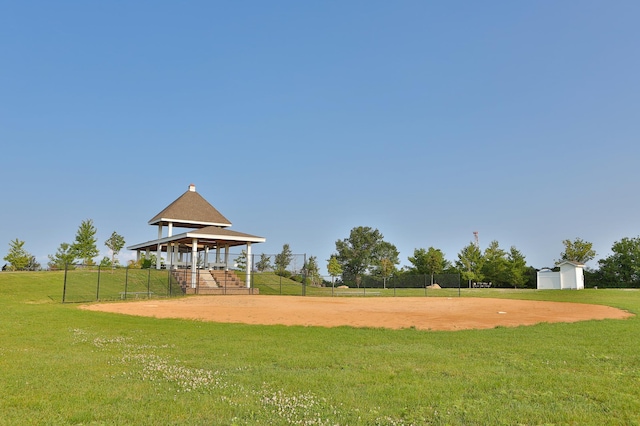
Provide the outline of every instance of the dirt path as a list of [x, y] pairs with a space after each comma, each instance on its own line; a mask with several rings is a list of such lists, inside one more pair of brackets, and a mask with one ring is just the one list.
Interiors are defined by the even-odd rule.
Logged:
[[530, 325], [543, 322], [572, 322], [594, 319], [623, 319], [633, 315], [627, 312], [607, 306], [571, 303], [475, 298], [384, 298], [380, 297], [362, 298], [332, 298], [281, 296], [258, 296], [205, 296], [168, 300], [149, 300], [134, 302], [93, 304], [81, 307], [88, 310], [161, 318], [178, 318], [227, 323], [238, 323], [272, 325], [276, 324], [333, 327], [337, 326], [376, 327], [395, 329], [414, 327], [423, 330], [444, 330], [485, 329], [500, 326]]

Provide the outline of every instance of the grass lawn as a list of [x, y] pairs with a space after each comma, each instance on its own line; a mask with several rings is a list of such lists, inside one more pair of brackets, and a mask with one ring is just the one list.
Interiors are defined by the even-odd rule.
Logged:
[[[640, 424], [640, 319], [592, 321], [476, 331], [438, 332], [373, 329], [258, 326], [135, 317], [78, 310], [77, 304], [60, 304], [64, 272], [1, 273], [0, 278], [0, 424], [109, 424], [334, 425], [581, 424]], [[494, 297], [597, 303], [618, 307], [636, 314], [640, 313], [640, 290], [613, 290], [553, 291], [466, 289], [461, 296]]]

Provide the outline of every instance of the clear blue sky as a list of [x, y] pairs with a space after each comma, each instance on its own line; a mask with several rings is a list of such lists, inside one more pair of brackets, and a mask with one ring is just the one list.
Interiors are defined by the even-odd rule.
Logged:
[[439, 247], [452, 261], [478, 230], [482, 249], [493, 239], [506, 249], [514, 244], [534, 267], [550, 266], [561, 255], [563, 239], [581, 238], [594, 243], [599, 258], [605, 257], [616, 240], [640, 235], [640, 139], [640, 2], [636, 1], [309, 1], [0, 1], [0, 200], [0, 255], [5, 256], [11, 240], [19, 238], [44, 266], [61, 242], [72, 242], [81, 220], [94, 219], [103, 256], [108, 253], [103, 241], [116, 230], [130, 245], [155, 238], [157, 231], [146, 222], [195, 183], [198, 191], [234, 223], [232, 229], [266, 237], [267, 243], [254, 246], [254, 253], [276, 253], [288, 242], [294, 252], [318, 256], [321, 266], [354, 226], [371, 226], [399, 249], [403, 265], [416, 248]]

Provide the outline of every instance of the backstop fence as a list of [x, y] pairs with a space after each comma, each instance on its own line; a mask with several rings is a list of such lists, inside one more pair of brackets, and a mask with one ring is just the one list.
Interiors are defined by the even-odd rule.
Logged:
[[252, 285], [262, 294], [313, 296], [427, 296], [431, 297], [442, 296], [461, 296], [461, 282], [459, 274], [410, 275], [405, 274], [384, 279], [380, 277], [364, 276], [350, 280], [343, 280], [342, 278], [319, 275], [284, 276], [272, 271], [253, 273], [251, 279]]

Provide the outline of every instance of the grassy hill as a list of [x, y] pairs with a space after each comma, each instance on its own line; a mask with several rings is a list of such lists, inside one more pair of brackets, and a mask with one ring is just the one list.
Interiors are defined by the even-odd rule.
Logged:
[[[640, 424], [640, 319], [592, 321], [476, 331], [442, 332], [374, 329], [265, 326], [147, 318], [83, 311], [78, 304], [59, 304], [64, 278], [63, 272], [0, 273], [0, 413], [0, 424], [180, 424], [271, 425], [308, 424], [322, 425], [569, 424]], [[470, 293], [482, 297], [506, 297], [605, 304], [640, 313], [640, 291], [612, 290], [556, 291], [481, 291]]]

